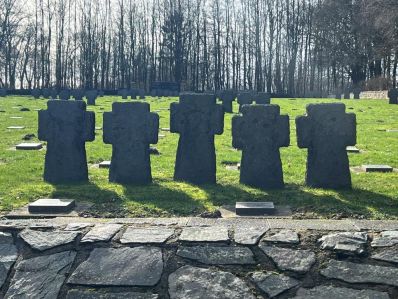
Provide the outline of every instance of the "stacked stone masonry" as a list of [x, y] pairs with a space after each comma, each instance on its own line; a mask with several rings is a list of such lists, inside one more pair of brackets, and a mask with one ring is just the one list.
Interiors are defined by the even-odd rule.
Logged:
[[175, 218], [130, 221], [124, 220], [108, 223], [71, 223], [65, 224], [55, 221], [0, 221], [0, 274], [0, 298], [188, 298], [383, 298], [398, 298], [398, 230], [375, 231], [371, 230], [361, 231], [357, 229], [337, 230], [338, 226], [325, 229], [284, 228], [259, 221]]

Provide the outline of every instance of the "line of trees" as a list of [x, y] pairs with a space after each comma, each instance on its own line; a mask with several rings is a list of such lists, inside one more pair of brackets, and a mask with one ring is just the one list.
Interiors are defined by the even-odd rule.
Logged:
[[199, 91], [231, 88], [238, 89], [250, 89], [297, 96], [321, 96], [348, 88], [383, 89], [396, 85], [398, 57], [398, 0], [100, 0], [0, 0], [0, 87], [13, 88], [35, 88], [54, 87], [114, 89], [133, 86], [148, 89], [152, 81], [175, 81], [181, 83], [183, 89]]

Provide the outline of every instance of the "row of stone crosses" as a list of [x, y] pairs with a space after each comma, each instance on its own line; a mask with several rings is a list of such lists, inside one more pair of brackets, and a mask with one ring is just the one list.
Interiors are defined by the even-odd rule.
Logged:
[[[307, 106], [307, 115], [296, 118], [298, 147], [308, 149], [306, 184], [313, 187], [328, 188], [351, 188], [351, 179], [346, 146], [356, 145], [356, 114], [346, 114], [344, 103], [331, 103], [329, 104], [311, 104]], [[290, 145], [290, 133], [289, 116], [281, 115], [279, 105], [257, 104], [241, 106], [241, 113], [232, 117], [232, 146], [242, 151], [240, 175], [240, 182], [255, 187], [265, 189], [280, 188], [284, 186], [282, 166], [279, 149]], [[174, 179], [195, 184], [216, 184], [216, 158], [214, 136], [222, 134], [224, 125], [224, 108], [216, 102], [215, 94], [182, 93], [179, 102], [170, 104], [170, 132], [180, 134], [175, 164]], [[86, 111], [86, 102], [80, 101], [48, 100], [47, 109], [39, 111], [38, 138], [43, 141], [47, 141], [47, 150], [45, 160], [44, 180], [53, 183], [66, 183], [83, 182], [88, 180], [88, 170], [86, 157], [85, 142], [93, 141], [95, 137], [95, 112]], [[124, 184], [147, 184], [152, 182], [149, 145], [158, 143], [159, 115], [151, 111], [148, 103], [137, 101], [133, 102], [113, 102], [112, 111], [103, 114], [103, 142], [112, 145], [113, 149], [108, 181]]]
[[[95, 105], [95, 101], [98, 96], [102, 97], [105, 91], [93, 89], [89, 90], [81, 89], [64, 89], [59, 91], [53, 88], [46, 88], [42, 89], [31, 89], [31, 95], [37, 99], [41, 97], [48, 99], [55, 99], [68, 100], [73, 97], [76, 100], [82, 100], [86, 97], [88, 105]], [[225, 112], [232, 112], [232, 103], [237, 97], [238, 103], [242, 105], [249, 100], [248, 97], [251, 97], [251, 101], [257, 102], [257, 99], [261, 100], [271, 96], [269, 93], [253, 92], [254, 91], [237, 93], [235, 90], [221, 90], [216, 93], [219, 97], [223, 104]], [[123, 88], [118, 90], [118, 95], [122, 97], [122, 99], [128, 99], [129, 96], [132, 99], [145, 99], [145, 89], [129, 88]], [[150, 93], [151, 97], [175, 97], [179, 96], [179, 92], [174, 90], [152, 89]], [[398, 104], [398, 89], [394, 88], [388, 91], [389, 104]], [[344, 99], [350, 99], [350, 89], [344, 90]], [[0, 89], [0, 97], [5, 97], [8, 92], [4, 89]], [[354, 98], [359, 99], [359, 95], [360, 89], [355, 89], [354, 92]], [[335, 99], [342, 99], [342, 93], [337, 91]]]

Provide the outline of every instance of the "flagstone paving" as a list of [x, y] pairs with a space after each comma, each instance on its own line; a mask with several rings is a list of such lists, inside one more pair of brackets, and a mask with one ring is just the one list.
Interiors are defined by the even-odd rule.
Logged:
[[149, 299], [162, 298], [170, 299], [191, 298], [267, 298], [286, 299], [293, 298], [380, 299], [398, 299], [398, 245], [396, 241], [398, 230], [398, 221], [343, 220], [339, 221], [240, 218], [232, 219], [175, 218], [111, 219], [70, 218], [43, 219], [0, 220], [0, 298], [120, 299], [125, 298]]

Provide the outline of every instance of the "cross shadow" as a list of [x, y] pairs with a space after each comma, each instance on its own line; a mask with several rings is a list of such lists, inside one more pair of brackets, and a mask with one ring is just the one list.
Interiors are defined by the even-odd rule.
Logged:
[[157, 179], [153, 184], [141, 186], [137, 185], [115, 185], [119, 188], [122, 188], [122, 192], [116, 192], [108, 189], [104, 189], [95, 184], [90, 182], [82, 184], [53, 185], [55, 189], [50, 196], [54, 198], [73, 198], [94, 203], [93, 207], [87, 211], [87, 216], [94, 217], [143, 217], [154, 216], [159, 217], [182, 216], [195, 216], [210, 209], [214, 206], [233, 205], [238, 201], [272, 201], [277, 205], [290, 206], [292, 210], [300, 213], [305, 212], [311, 213], [316, 217], [332, 217], [337, 214], [349, 218], [355, 217], [374, 218], [378, 215], [382, 218], [398, 218], [398, 199], [361, 189], [343, 190], [310, 189], [302, 185], [294, 184], [286, 184], [285, 188], [280, 190], [260, 190], [239, 184], [235, 185], [224, 184], [206, 185], [194, 185], [182, 182], [178, 183], [168, 180]]

